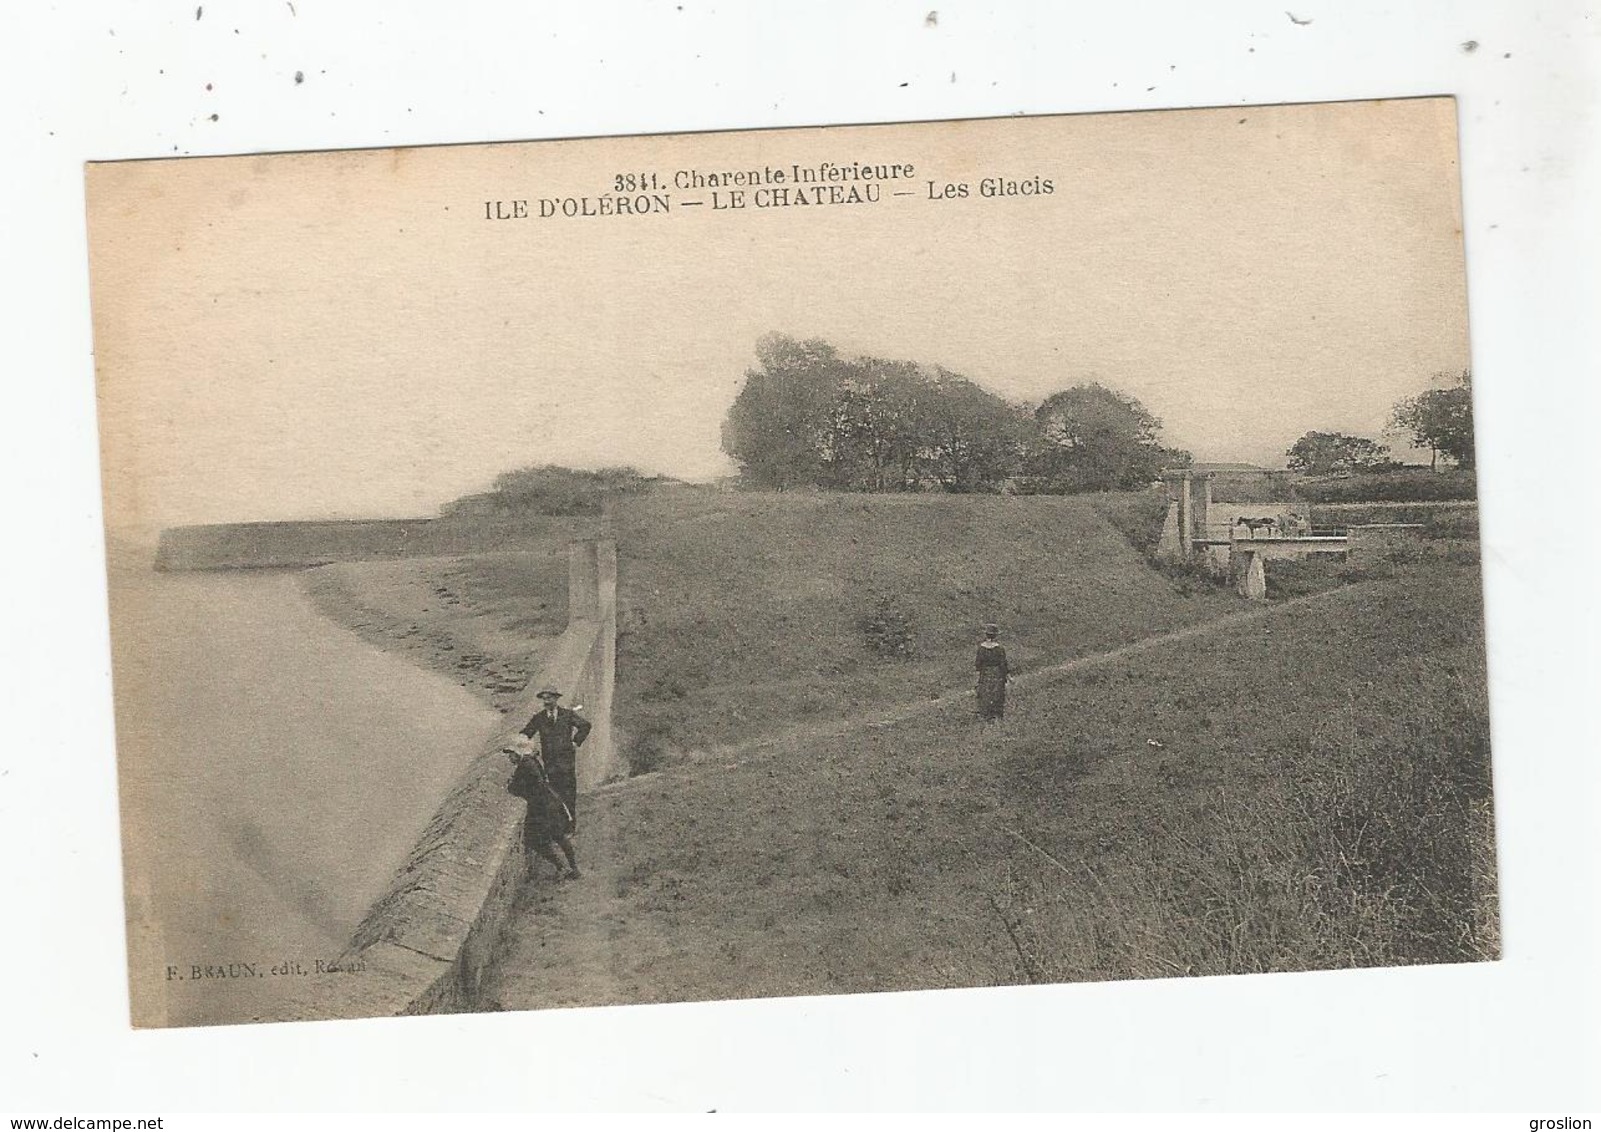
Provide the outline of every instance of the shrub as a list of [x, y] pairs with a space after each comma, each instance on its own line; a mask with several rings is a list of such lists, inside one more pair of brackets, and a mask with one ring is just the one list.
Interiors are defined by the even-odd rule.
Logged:
[[608, 499], [647, 490], [653, 482], [631, 467], [604, 468], [597, 471], [572, 469], [555, 465], [539, 465], [508, 471], [497, 476], [491, 492], [459, 500], [444, 507], [445, 514], [466, 513], [475, 508], [492, 514], [572, 516], [602, 514]]
[[671, 742], [671, 730], [666, 724], [656, 721], [650, 721], [643, 726], [638, 734], [627, 738], [624, 744], [629, 777], [642, 775], [659, 769], [671, 761], [673, 746]]
[[1174, 559], [1153, 557], [1150, 565], [1172, 580], [1175, 592], [1184, 598], [1225, 588], [1230, 584], [1227, 576], [1214, 571], [1204, 560], [1195, 557]]
[[861, 619], [861, 628], [870, 649], [881, 656], [896, 659], [909, 659], [916, 654], [916, 642], [912, 619], [900, 598], [893, 596], [882, 596], [875, 601], [872, 611]]

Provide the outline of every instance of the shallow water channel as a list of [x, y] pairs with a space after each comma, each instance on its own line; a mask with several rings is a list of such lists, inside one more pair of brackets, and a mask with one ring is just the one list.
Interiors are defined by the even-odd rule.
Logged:
[[113, 573], [114, 671], [134, 1015], [139, 1024], [193, 1025], [287, 1016], [287, 1003], [315, 1000], [321, 980], [342, 977], [321, 968], [341, 951], [357, 921], [384, 888], [457, 776], [501, 717], [452, 681], [373, 648], [313, 610], [295, 572], [172, 574], [125, 570]]

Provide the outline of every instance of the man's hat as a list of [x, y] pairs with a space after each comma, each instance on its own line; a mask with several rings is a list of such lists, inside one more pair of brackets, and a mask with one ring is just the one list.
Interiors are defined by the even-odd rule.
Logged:
[[562, 693], [554, 687], [547, 686], [537, 693], [537, 697], [541, 699], [558, 699], [562, 697]]
[[988, 635], [997, 635], [999, 631], [999, 627], [998, 624], [992, 623], [986, 623], [983, 627], [984, 632]]

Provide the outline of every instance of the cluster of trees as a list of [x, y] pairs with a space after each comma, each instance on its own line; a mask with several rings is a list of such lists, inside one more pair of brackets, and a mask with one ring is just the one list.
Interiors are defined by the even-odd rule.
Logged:
[[1133, 399], [1097, 384], [1075, 385], [1033, 406], [1011, 402], [942, 367], [873, 357], [844, 357], [828, 342], [769, 335], [757, 343], [758, 367], [749, 370], [723, 425], [722, 448], [738, 462], [750, 486], [781, 490], [800, 487], [883, 492], [939, 490], [961, 493], [998, 491], [1008, 485], [1021, 492], [1051, 493], [1137, 487], [1155, 480], [1164, 466], [1189, 463], [1189, 454], [1159, 444], [1160, 422]]
[[1384, 471], [1392, 469], [1397, 463], [1390, 458], [1389, 447], [1369, 439], [1336, 432], [1313, 431], [1305, 434], [1287, 451], [1287, 467], [1292, 471], [1313, 476]]
[[[1414, 446], [1431, 450], [1431, 469], [1436, 469], [1442, 455], [1458, 468], [1471, 469], [1474, 465], [1474, 441], [1470, 370], [1449, 377], [1450, 383], [1397, 402], [1390, 416], [1390, 427], [1408, 436]], [[1400, 465], [1390, 457], [1390, 448], [1371, 439], [1334, 432], [1307, 432], [1287, 452], [1289, 470], [1309, 475], [1327, 475], [1389, 471]]]
[[[1141, 488], [1158, 478], [1164, 468], [1190, 465], [1190, 454], [1160, 443], [1161, 422], [1133, 398], [1096, 383], [1075, 385], [1034, 404], [1012, 402], [943, 367], [875, 357], [844, 357], [829, 342], [768, 335], [757, 344], [758, 366], [745, 371], [744, 382], [722, 425], [722, 449], [739, 463], [745, 484], [762, 489], [816, 488], [870, 492], [997, 492], [1052, 494]], [[595, 514], [607, 498], [646, 489], [658, 480], [627, 466], [584, 471], [546, 464], [502, 473], [490, 492], [457, 500], [445, 508], [446, 514]], [[1459, 468], [1472, 468], [1474, 459], [1470, 372], [1463, 372], [1442, 385], [1396, 403], [1389, 424], [1431, 451], [1431, 468], [1443, 457]], [[1312, 476], [1383, 472], [1398, 467], [1386, 446], [1368, 438], [1315, 430], [1304, 435], [1287, 451], [1289, 470]]]
[[1475, 463], [1474, 431], [1471, 401], [1471, 371], [1465, 370], [1450, 378], [1451, 384], [1429, 390], [1398, 402], [1392, 411], [1391, 426], [1409, 434], [1413, 444], [1431, 451], [1431, 468], [1436, 467], [1440, 456], [1445, 456], [1459, 468], [1473, 468]]

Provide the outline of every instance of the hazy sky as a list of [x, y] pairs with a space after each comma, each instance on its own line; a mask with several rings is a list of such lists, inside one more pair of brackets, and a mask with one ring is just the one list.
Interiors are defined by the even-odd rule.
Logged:
[[[95, 165], [89, 175], [94, 313], [108, 511], [114, 526], [272, 518], [423, 514], [523, 463], [626, 464], [694, 479], [726, 473], [718, 427], [764, 332], [824, 337], [844, 350], [943, 364], [1006, 396], [1031, 399], [1091, 379], [1135, 395], [1166, 424], [1165, 439], [1204, 459], [1274, 463], [1309, 428], [1378, 435], [1393, 402], [1468, 364], [1454, 104], [1442, 99], [463, 147]], [[826, 161], [914, 164], [913, 178], [886, 185], [879, 204], [712, 210], [709, 192], [671, 189], [675, 170], [740, 170]], [[656, 172], [673, 200], [668, 215], [539, 219], [539, 199], [604, 195], [620, 172]], [[1050, 179], [1052, 194], [988, 200], [977, 195], [981, 178]], [[484, 201], [523, 199], [535, 217], [486, 221]], [[928, 200], [928, 181], [969, 184], [967, 199]]]

